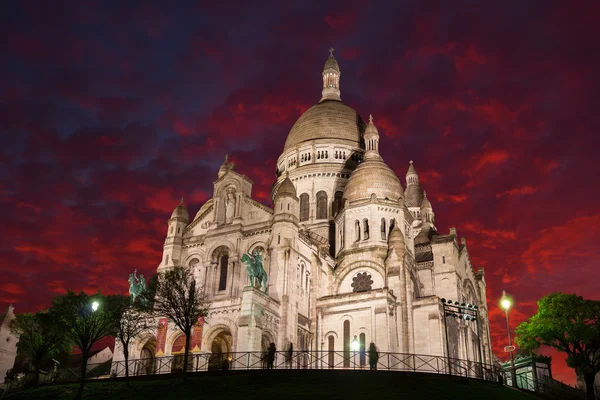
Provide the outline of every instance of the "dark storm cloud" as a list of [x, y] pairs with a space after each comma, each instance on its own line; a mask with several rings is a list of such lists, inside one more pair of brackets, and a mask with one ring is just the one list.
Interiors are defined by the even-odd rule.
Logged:
[[[0, 26], [0, 51], [5, 56], [0, 67], [0, 253], [5, 281], [0, 289], [0, 310], [12, 301], [20, 312], [46, 307], [53, 296], [67, 289], [125, 293], [127, 275], [135, 268], [150, 276], [159, 262], [167, 218], [183, 196], [192, 216], [212, 194], [212, 184], [225, 153], [254, 181], [253, 197], [269, 205], [276, 161], [293, 122], [320, 98], [321, 72], [329, 47], [334, 46], [341, 69], [342, 99], [364, 116], [372, 113], [381, 134], [383, 158], [402, 178], [412, 158], [435, 211], [440, 232], [454, 225], [467, 239], [474, 266], [485, 268], [495, 351], [500, 355], [504, 340], [503, 315], [496, 305], [503, 288], [519, 301], [511, 317], [514, 326], [534, 312], [536, 299], [557, 289], [594, 298], [599, 253], [593, 239], [598, 237], [599, 215], [595, 202], [600, 194], [596, 181], [600, 94], [600, 36], [596, 25], [600, 12], [598, 2], [505, 2], [501, 3], [443, 2], [342, 2], [282, 4], [275, 2], [179, 2], [175, 6], [160, 2], [19, 2], [5, 7]], [[572, 380], [572, 374], [555, 354], [555, 377]]]

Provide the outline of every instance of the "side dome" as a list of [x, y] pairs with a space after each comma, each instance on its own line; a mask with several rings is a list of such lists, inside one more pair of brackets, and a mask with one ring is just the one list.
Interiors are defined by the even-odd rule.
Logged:
[[373, 194], [380, 199], [387, 199], [397, 201], [404, 195], [400, 181], [394, 172], [388, 167], [380, 156], [373, 152], [368, 152], [365, 156], [364, 160], [351, 174], [344, 191], [344, 197], [351, 203], [356, 201], [369, 199]]
[[320, 139], [328, 139], [359, 148], [362, 135], [365, 131], [366, 125], [364, 121], [356, 111], [342, 102], [337, 100], [325, 100], [309, 108], [296, 122], [290, 131], [284, 146], [284, 153], [292, 149], [296, 146], [309, 141]]
[[174, 210], [171, 216], [171, 218], [178, 218], [186, 222], [186, 224], [189, 220], [189, 215], [187, 210], [183, 202], [183, 198], [182, 198], [180, 203]]
[[275, 197], [283, 195], [288, 195], [293, 197], [297, 197], [297, 193], [294, 185], [290, 179], [289, 180], [289, 175], [286, 175], [286, 177], [279, 186], [276, 191]]

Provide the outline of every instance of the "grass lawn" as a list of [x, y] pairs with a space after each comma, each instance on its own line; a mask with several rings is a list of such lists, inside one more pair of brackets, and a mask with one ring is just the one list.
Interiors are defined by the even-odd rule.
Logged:
[[[534, 400], [539, 398], [529, 394], [490, 383], [425, 374], [411, 374], [383, 371], [258, 371], [254, 372], [232, 371], [218, 374], [202, 373], [192, 376], [185, 382], [180, 379], [160, 377], [154, 380], [133, 380], [129, 389], [121, 381], [103, 381], [86, 383], [84, 398], [96, 400], [121, 399], [168, 399], [179, 400], [211, 398], [220, 400], [235, 399], [304, 399], [350, 399], [361, 398], [370, 400], [393, 399], [458, 399], [462, 400], [479, 399]], [[59, 400], [73, 399], [78, 386], [72, 384], [43, 387], [29, 390], [4, 398], [14, 400], [37, 399]]]

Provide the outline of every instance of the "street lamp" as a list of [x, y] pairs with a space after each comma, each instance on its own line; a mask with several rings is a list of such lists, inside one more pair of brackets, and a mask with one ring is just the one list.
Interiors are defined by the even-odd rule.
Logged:
[[351, 349], [354, 353], [354, 370], [356, 367], [356, 354], [360, 347], [360, 345], [356, 335], [355, 335], [353, 340], [351, 343]]
[[508, 311], [512, 305], [512, 301], [509, 296], [507, 296], [504, 290], [500, 303], [501, 307], [505, 310], [507, 327], [508, 345], [511, 361], [511, 374], [512, 386], [517, 388], [516, 377], [516, 372], [514, 362], [513, 347], [511, 341], [509, 320]]
[[97, 311], [98, 307], [99, 307], [99, 303], [96, 301], [95, 301], [91, 304], [91, 308], [93, 312]]

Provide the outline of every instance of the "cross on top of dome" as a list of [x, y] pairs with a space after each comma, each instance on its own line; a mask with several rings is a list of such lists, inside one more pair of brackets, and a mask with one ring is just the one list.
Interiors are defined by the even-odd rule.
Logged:
[[331, 47], [329, 48], [330, 56], [333, 57], [333, 53], [335, 49]]

